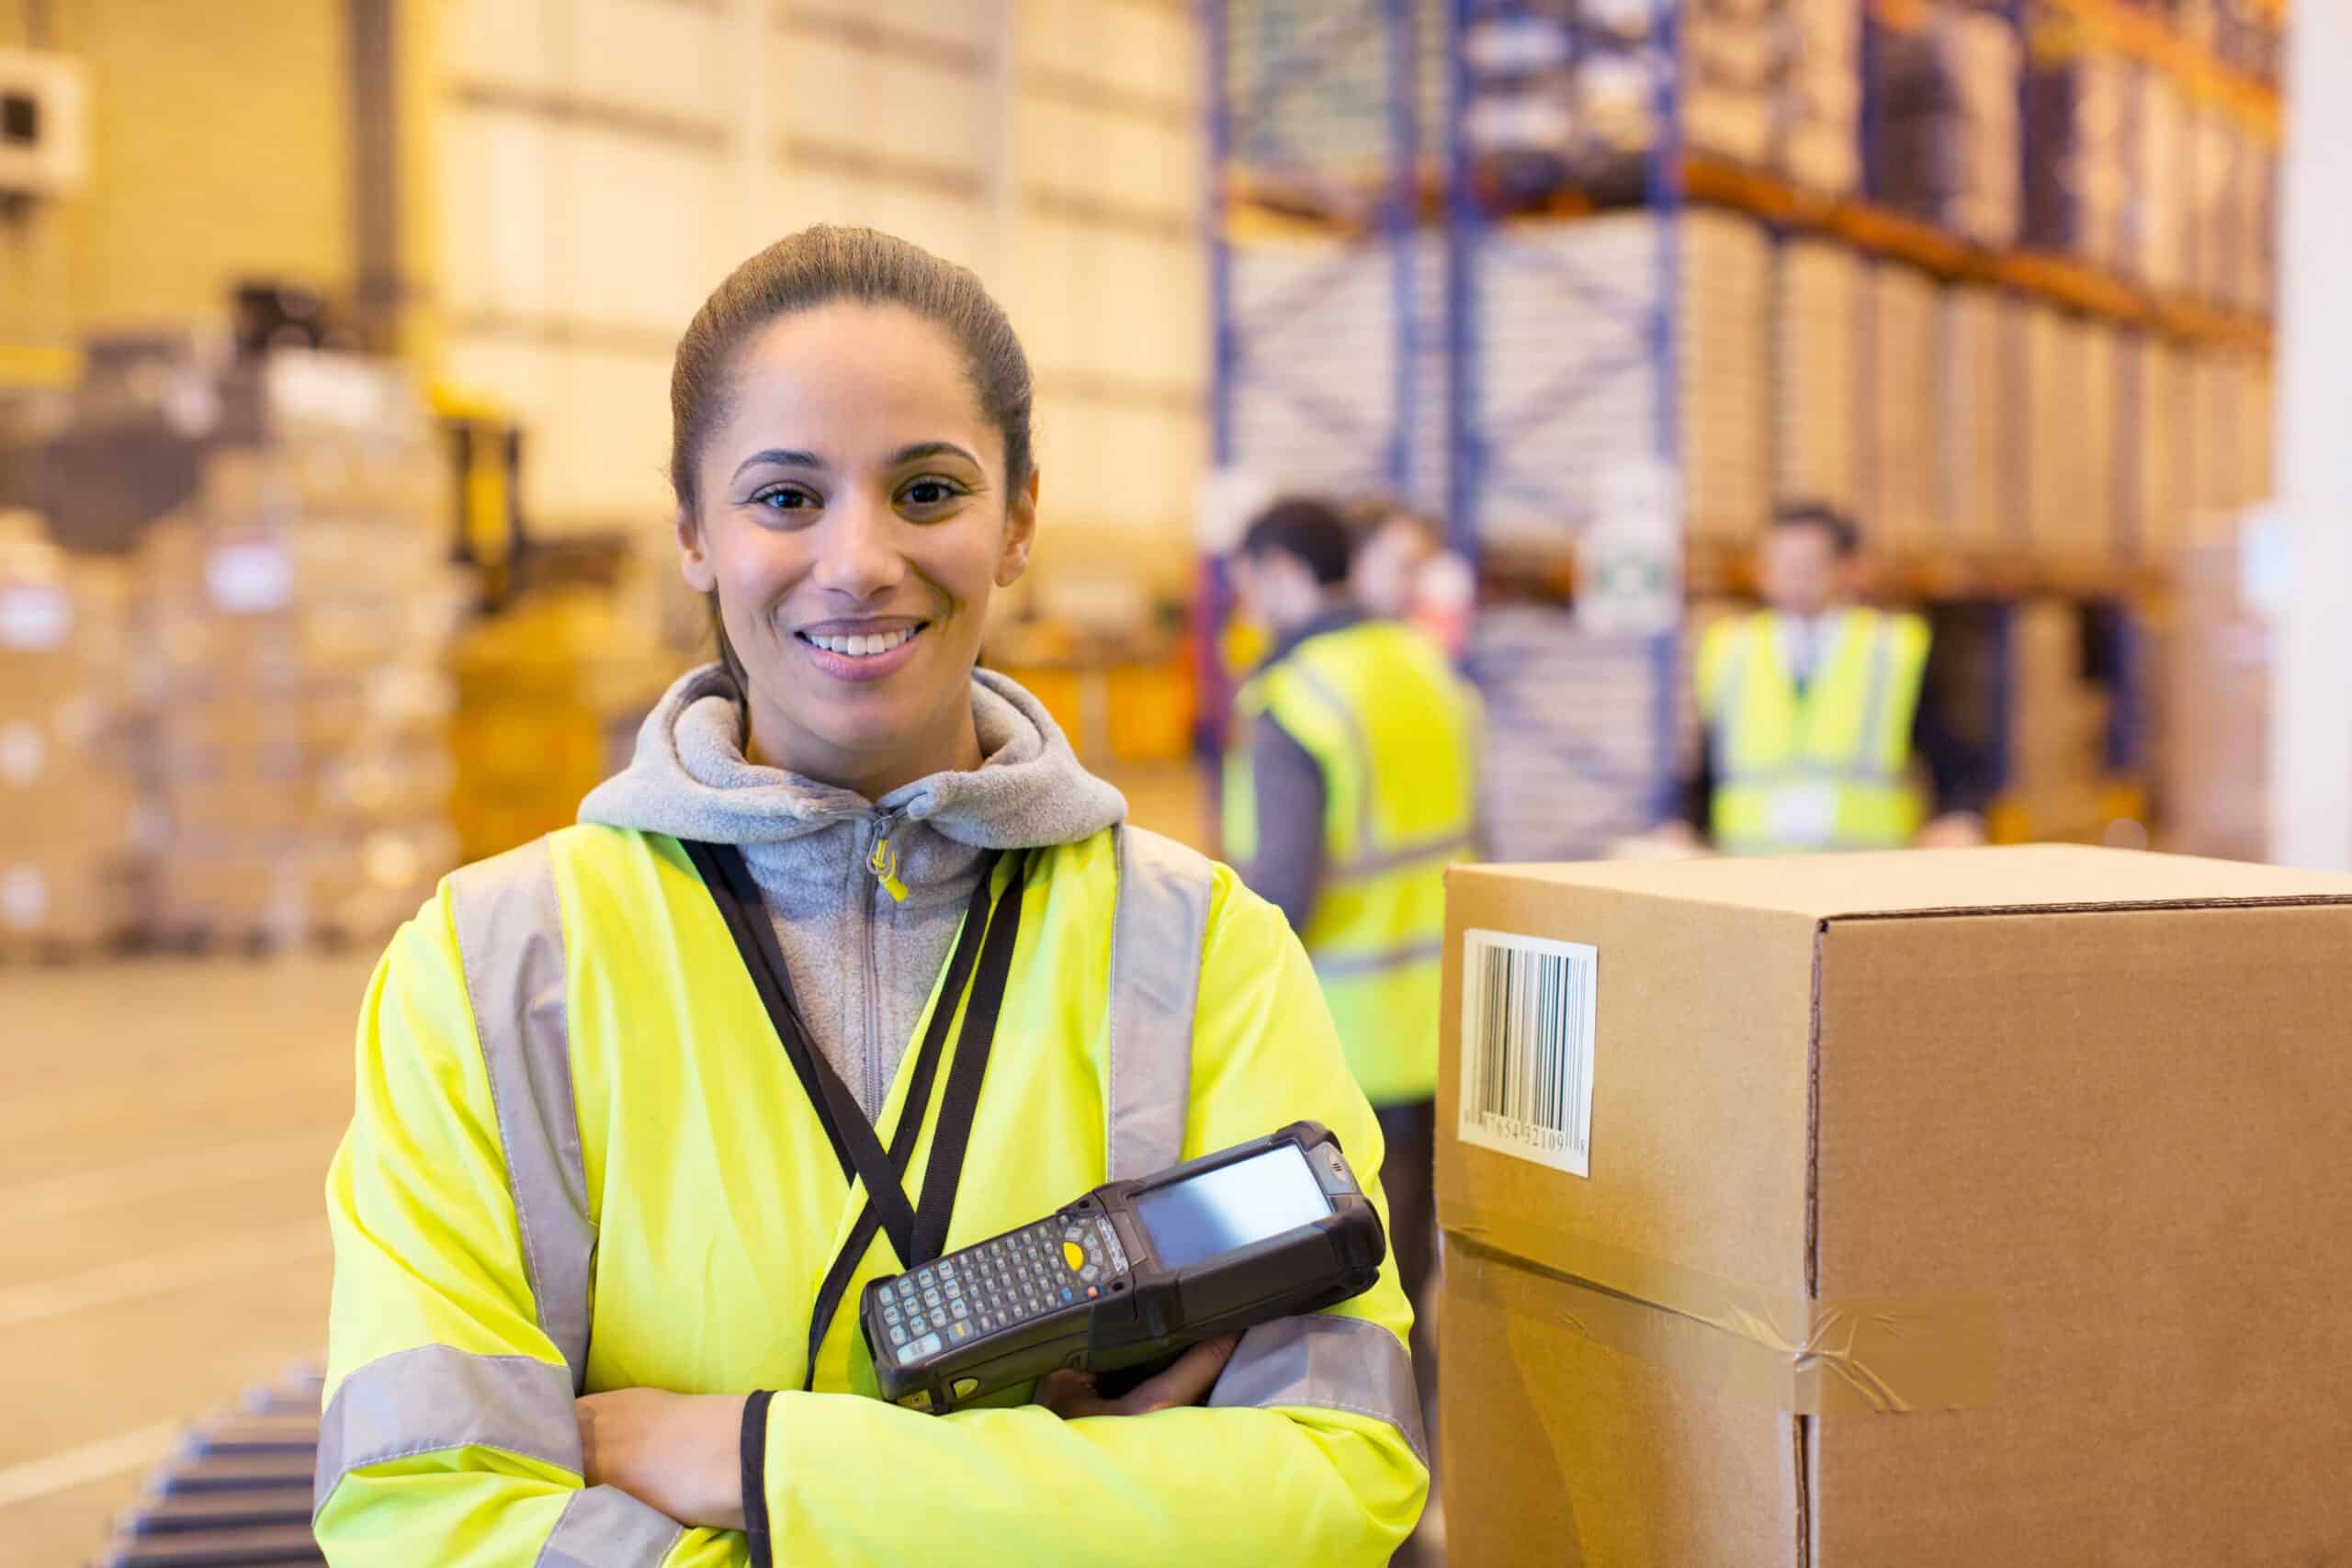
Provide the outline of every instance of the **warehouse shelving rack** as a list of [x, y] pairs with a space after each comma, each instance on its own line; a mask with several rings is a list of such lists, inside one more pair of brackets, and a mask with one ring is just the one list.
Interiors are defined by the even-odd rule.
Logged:
[[[1545, 440], [1559, 414], [1643, 373], [1657, 390], [1650, 449], [1671, 463], [1680, 449], [1675, 377], [1679, 285], [1676, 216], [1697, 209], [1742, 213], [1779, 239], [1824, 237], [1861, 256], [1904, 262], [1945, 283], [1970, 283], [2190, 347], [2270, 355], [2268, 321], [2241, 309], [2157, 289], [2070, 256], [1977, 243], [1858, 195], [1824, 196], [1779, 175], [1680, 144], [1678, 94], [1684, 72], [1673, 4], [1657, 6], [1653, 102], [1657, 132], [1644, 157], [1638, 198], [1562, 184], [1532, 200], [1498, 197], [1473, 152], [1467, 121], [1472, 85], [1461, 41], [1473, 26], [1549, 8], [1522, 0], [1361, 0], [1353, 6], [1292, 2], [1289, 8], [1332, 17], [1327, 44], [1358, 49], [1373, 32], [1399, 41], [1389, 56], [1392, 132], [1375, 178], [1378, 200], [1330, 201], [1294, 170], [1259, 165], [1247, 124], [1258, 107], [1238, 85], [1232, 17], [1285, 8], [1279, 0], [1210, 0], [1216, 195], [1209, 222], [1217, 334], [1214, 444], [1219, 463], [1249, 463], [1248, 439], [1236, 434], [1237, 394], [1252, 378], [1297, 372], [1264, 351], [1289, 321], [1277, 310], [1271, 324], [1236, 305], [1227, 269], [1236, 253], [1278, 222], [1351, 234], [1349, 265], [1387, 267], [1396, 367], [1385, 447], [1356, 463], [1356, 472], [1427, 498], [1436, 467], [1456, 546], [1477, 560], [1487, 597], [1557, 603], [1573, 592], [1576, 562], [1566, 525], [1555, 548], [1498, 544], [1487, 525], [1498, 502], [1562, 506], [1549, 478]], [[2069, 561], [2020, 551], [1937, 547], [1892, 553], [1882, 562], [1883, 585], [1902, 597], [1929, 602], [2008, 602], [2036, 594], [2120, 607], [2118, 640], [2129, 649], [2146, 643], [2141, 615], [2165, 592], [2162, 568], [2122, 553]], [[2165, 74], [2199, 106], [2222, 111], [2261, 142], [2275, 142], [2280, 116], [2275, 88], [2247, 71], [2211, 57], [2154, 14], [2117, 0], [2007, 0], [2001, 10], [2024, 52], [2036, 27], [2061, 26], [2092, 46]], [[1547, 271], [1564, 309], [1635, 313], [1639, 355], [1595, 357], [1569, 333], [1532, 397], [1495, 398], [1481, 323], [1482, 292], [1502, 272]], [[1631, 208], [1661, 217], [1657, 277], [1648, 300], [1623, 300], [1522, 242], [1544, 226]], [[1741, 592], [1747, 581], [1739, 547], [1694, 538], [1685, 545], [1684, 581], [1694, 598]], [[2127, 772], [2141, 760], [2145, 694], [2127, 686], [2118, 695], [2109, 755]], [[1347, 88], [1306, 51], [1272, 71], [1287, 95]], [[1854, 0], [1871, 28], [1913, 28], [1929, 11], [1928, 0]], [[1408, 431], [1433, 418], [1445, 426], [1442, 465], [1421, 461]], [[1677, 727], [1669, 700], [1657, 707], [1657, 771], [1671, 763]], [[2139, 419], [2136, 379], [2120, 388], [2119, 440], [2129, 440]], [[1416, 284], [1434, 250], [1442, 286], [1435, 299]], [[1542, 351], [1542, 333], [1531, 324], [1513, 352]], [[1413, 45], [1435, 36], [1440, 59], [1414, 61]], [[1412, 345], [1442, 344], [1439, 373]], [[1663, 668], [1679, 658], [1668, 637], [1653, 653]], [[2029, 135], [2021, 70], [2019, 138]], [[2124, 496], [2118, 494], [2117, 539], [2123, 539]], [[2263, 0], [2274, 21], [2281, 0]]]
[[[1416, 286], [1416, 243], [1426, 202], [1418, 79], [1423, 68], [1418, 0], [1340, 0], [1307, 7], [1269, 0], [1228, 0], [1205, 6], [1211, 65], [1209, 265], [1214, 339], [1210, 432], [1213, 461], [1221, 467], [1250, 460], [1249, 441], [1238, 428], [1245, 400], [1261, 393], [1283, 405], [1337, 448], [1327, 460], [1330, 482], [1434, 495], [1429, 477], [1416, 472], [1412, 425], [1428, 395], [1420, 381], [1424, 325]], [[1372, 419], [1334, 394], [1330, 365], [1295, 335], [1314, 326], [1313, 309], [1351, 292], [1385, 301], [1391, 370]], [[1324, 252], [1262, 299], [1244, 299], [1238, 279], [1253, 257], [1302, 242]], [[1369, 59], [1385, 89], [1367, 139], [1355, 100]]]
[[[1351, 493], [1381, 491], [1438, 504], [1444, 490], [1416, 432], [1440, 405], [1429, 383], [1431, 321], [1421, 252], [1434, 176], [1421, 148], [1430, 128], [1418, 85], [1432, 66], [1424, 0], [1204, 0], [1210, 171], [1205, 227], [1213, 340], [1208, 424], [1213, 466], [1266, 475], [1278, 483]], [[1234, 607], [1224, 560], [1214, 553], [1202, 559], [1193, 613], [1194, 669], [1199, 694], [1196, 747], [1211, 752], [1220, 744], [1231, 675], [1221, 640]], [[1359, 353], [1366, 337], [1379, 339], [1374, 373], [1367, 376]]]

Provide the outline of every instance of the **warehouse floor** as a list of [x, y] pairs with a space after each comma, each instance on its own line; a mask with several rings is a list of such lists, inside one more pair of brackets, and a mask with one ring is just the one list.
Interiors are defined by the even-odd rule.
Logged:
[[4, 972], [9, 1048], [0, 1055], [0, 1208], [9, 1233], [0, 1254], [0, 1564], [59, 1568], [86, 1560], [102, 1542], [106, 1526], [188, 1420], [322, 1348], [328, 1286], [328, 1243], [320, 1193], [324, 1169], [349, 1111], [351, 1029], [374, 954], [277, 960], [162, 961]]
[[[328, 1286], [328, 1245], [320, 1194], [323, 1172], [349, 1112], [352, 1029], [375, 953], [258, 961], [226, 957], [0, 970], [8, 1048], [0, 1052], [0, 1211], [8, 1227], [0, 1262], [0, 1568], [64, 1568], [96, 1553], [107, 1526], [188, 1421], [322, 1348]], [[1203, 802], [1198, 775], [1180, 767], [1116, 773], [1136, 821], [1200, 844]]]

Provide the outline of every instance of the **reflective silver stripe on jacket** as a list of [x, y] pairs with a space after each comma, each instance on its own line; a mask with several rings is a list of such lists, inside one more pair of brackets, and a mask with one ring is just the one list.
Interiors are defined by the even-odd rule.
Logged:
[[492, 1096], [526, 1269], [539, 1325], [565, 1360], [575, 1391], [584, 1390], [595, 1228], [591, 1221], [570, 1059], [564, 938], [548, 844], [543, 839], [454, 873], [448, 881], [452, 919]]
[[1429, 1463], [1418, 1392], [1408, 1354], [1397, 1337], [1381, 1325], [1358, 1318], [1321, 1314], [1280, 1319], [1247, 1331], [1207, 1401], [1212, 1407], [1311, 1407], [1340, 1410], [1386, 1422], [1396, 1427], [1426, 1468]]
[[583, 1461], [571, 1387], [565, 1368], [526, 1355], [476, 1355], [439, 1345], [427, 1345], [387, 1354], [358, 1368], [339, 1383], [322, 1417], [314, 1473], [314, 1515], [349, 1471], [412, 1455], [463, 1447], [484, 1447], [542, 1461], [580, 1474]]
[[1370, 855], [1376, 840], [1373, 794], [1374, 773], [1370, 742], [1355, 712], [1337, 689], [1306, 660], [1292, 659], [1289, 666], [1294, 676], [1323, 701], [1342, 727], [1354, 759], [1357, 796], [1357, 823], [1356, 855], [1340, 864], [1351, 869]]
[[1859, 750], [1851, 770], [1859, 780], [1894, 776], [1901, 769], [1900, 751], [1895, 752], [1896, 761], [1888, 760], [1894, 738], [1884, 734], [1895, 653], [1895, 622], [1888, 615], [1872, 615], [1870, 619], [1873, 633], [1871, 667], [1859, 729]]
[[1106, 1144], [1109, 1178], [1121, 1179], [1147, 1175], [1177, 1162], [1182, 1154], [1190, 1092], [1192, 1042], [1213, 875], [1208, 859], [1156, 833], [1122, 825], [1114, 838], [1117, 889], [1111, 942]]
[[535, 1568], [652, 1568], [664, 1561], [684, 1533], [684, 1526], [615, 1487], [600, 1486], [580, 1491], [571, 1499], [535, 1563]]

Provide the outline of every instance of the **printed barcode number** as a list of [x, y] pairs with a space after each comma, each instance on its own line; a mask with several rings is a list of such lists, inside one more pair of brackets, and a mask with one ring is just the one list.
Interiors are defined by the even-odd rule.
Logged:
[[1472, 929], [1464, 933], [1463, 1048], [1459, 1134], [1462, 1140], [1589, 1178], [1598, 957], [1592, 946]]

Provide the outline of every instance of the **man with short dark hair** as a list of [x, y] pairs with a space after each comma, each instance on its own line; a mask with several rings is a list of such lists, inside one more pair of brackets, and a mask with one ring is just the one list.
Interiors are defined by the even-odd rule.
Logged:
[[[1940, 725], [1924, 682], [1930, 633], [1919, 617], [1866, 608], [1852, 600], [1860, 534], [1851, 519], [1826, 506], [1801, 503], [1777, 513], [1758, 552], [1758, 580], [1766, 608], [1713, 626], [1702, 645], [1697, 667], [1702, 750], [1698, 772], [1683, 789], [1682, 816], [1660, 831], [1685, 843], [1705, 834], [1726, 853], [1757, 854], [1971, 844], [1981, 841], [1986, 791], [1978, 760]], [[1925, 762], [1935, 790], [1933, 801], [1919, 788], [1914, 759]]]
[[1284, 910], [1314, 962], [1351, 1069], [1377, 1112], [1386, 1145], [1391, 1245], [1408, 1293], [1419, 1298], [1430, 1270], [1433, 1219], [1431, 1193], [1444, 867], [1472, 851], [1477, 719], [1476, 699], [1435, 645], [1408, 626], [1369, 615], [1350, 596], [1351, 535], [1340, 512], [1318, 499], [1278, 501], [1249, 526], [1235, 569], [1244, 604], [1275, 637], [1271, 653], [1238, 693], [1224, 787], [1225, 851], [1252, 888]]

